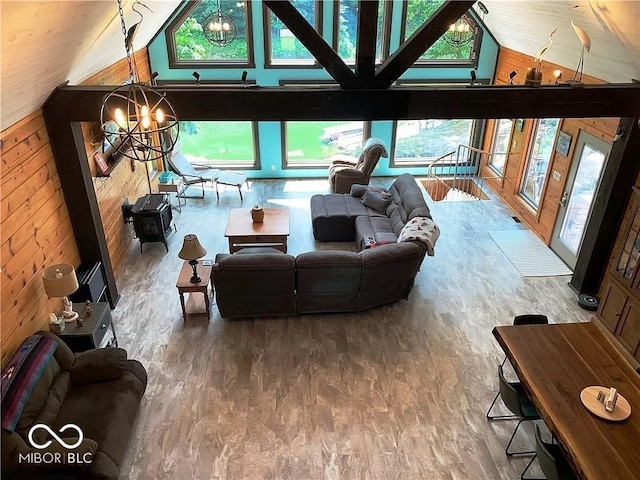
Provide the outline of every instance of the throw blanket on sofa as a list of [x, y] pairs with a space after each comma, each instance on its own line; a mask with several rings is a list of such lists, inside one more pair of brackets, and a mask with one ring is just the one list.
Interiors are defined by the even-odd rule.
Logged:
[[433, 220], [427, 217], [414, 217], [405, 224], [398, 237], [397, 242], [412, 241], [419, 241], [425, 244], [427, 249], [427, 254], [430, 256], [434, 256], [434, 252], [435, 244], [440, 235], [440, 230]]
[[57, 347], [57, 343], [53, 340], [40, 335], [32, 335], [25, 340], [19, 349], [2, 371], [1, 386], [2, 428], [10, 431], [14, 430], [26, 403], [40, 377], [47, 366]]

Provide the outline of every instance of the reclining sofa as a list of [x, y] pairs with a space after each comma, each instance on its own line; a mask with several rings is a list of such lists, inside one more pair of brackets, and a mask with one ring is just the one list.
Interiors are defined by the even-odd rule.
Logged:
[[282, 253], [218, 254], [212, 273], [218, 310], [223, 318], [291, 315], [313, 313], [346, 312], [357, 312], [408, 298], [421, 263], [425, 255], [425, 247], [418, 242], [403, 242], [390, 244], [364, 250], [359, 253], [333, 250], [306, 252], [296, 257]]
[[[78, 478], [83, 479], [117, 480], [137, 411], [146, 388], [147, 376], [144, 368], [138, 361], [127, 359], [126, 350], [118, 348], [94, 349], [75, 355], [60, 338], [49, 332], [41, 331], [27, 338], [2, 371], [2, 479]], [[54, 438], [50, 432], [55, 433], [59, 438]]]
[[395, 180], [382, 203], [374, 201], [371, 207], [362, 203], [370, 187], [359, 185], [351, 188], [352, 194], [315, 195], [310, 199], [314, 237], [320, 241], [355, 241], [359, 252], [324, 250], [302, 253], [296, 257], [281, 253], [218, 254], [212, 272], [218, 309], [223, 318], [286, 315], [333, 312], [357, 312], [408, 298], [421, 264], [430, 246], [419, 240], [397, 241], [405, 225], [410, 220], [431, 216], [419, 186], [411, 175], [402, 175]]
[[[388, 191], [390, 198], [385, 207], [376, 209], [367, 205], [366, 199], [367, 189], [352, 187], [350, 194], [340, 194], [314, 195], [311, 199], [311, 210], [313, 233], [316, 240], [326, 242], [355, 241], [358, 249], [362, 250], [373, 244], [390, 243], [396, 242], [406, 223], [413, 218], [419, 217], [431, 219], [430, 211], [425, 201], [421, 190], [414, 177], [409, 174], [401, 174], [392, 184]], [[379, 207], [375, 202], [370, 204]]]

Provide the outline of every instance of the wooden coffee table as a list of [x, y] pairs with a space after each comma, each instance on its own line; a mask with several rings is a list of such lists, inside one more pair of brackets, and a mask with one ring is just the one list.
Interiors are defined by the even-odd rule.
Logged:
[[289, 210], [281, 208], [264, 208], [264, 221], [261, 223], [253, 223], [250, 209], [231, 209], [224, 236], [228, 237], [230, 253], [235, 253], [243, 248], [252, 247], [271, 247], [286, 253], [287, 251], [287, 242], [289, 234]]

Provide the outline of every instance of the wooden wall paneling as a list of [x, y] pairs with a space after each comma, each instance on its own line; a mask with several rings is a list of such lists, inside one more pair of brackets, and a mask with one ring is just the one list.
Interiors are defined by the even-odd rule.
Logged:
[[[566, 177], [569, 170], [574, 147], [580, 130], [584, 130], [608, 143], [612, 142], [618, 124], [619, 118], [586, 118], [580, 119], [569, 118], [561, 120], [559, 131], [564, 131], [573, 137], [569, 156], [565, 157], [554, 152], [551, 159], [539, 208], [536, 213], [519, 195], [520, 180], [523, 176], [535, 121], [531, 119], [524, 119], [524, 131], [520, 132], [515, 128], [511, 142], [508, 160], [502, 182], [491, 177], [490, 169], [485, 166], [483, 171], [488, 185], [512, 208], [522, 222], [542, 239], [546, 244], [550, 243], [561, 196], [564, 190]], [[532, 57], [502, 47], [499, 52], [494, 81], [498, 84], [508, 84], [508, 74], [514, 70], [519, 73], [514, 80], [514, 84], [523, 84], [527, 67], [535, 65]], [[546, 61], [543, 65], [543, 84], [554, 83], [553, 71], [561, 70], [564, 80], [572, 76], [574, 72]], [[493, 127], [489, 124], [485, 135], [488, 140], [484, 145], [490, 149]], [[586, 75], [582, 78], [586, 84], [602, 84], [601, 80]], [[561, 178], [558, 182], [552, 178], [553, 170], [561, 174]]]
[[17, 143], [11, 148], [3, 149], [2, 154], [2, 176], [9, 174], [16, 168], [21, 166], [22, 162], [39, 150], [45, 145], [48, 145], [48, 136], [45, 127], [41, 126], [36, 130], [29, 132], [27, 136], [22, 137], [22, 141]]
[[0, 140], [0, 152], [2, 155], [2, 166], [4, 167], [6, 159], [4, 154], [21, 143], [33, 133], [38, 131], [45, 127], [41, 111], [36, 111], [5, 130], [2, 133], [2, 137]]
[[[518, 73], [514, 79], [514, 85], [524, 85], [527, 69], [529, 67], [535, 67], [535, 63], [533, 57], [504, 47], [500, 47], [494, 78], [494, 83], [499, 84], [509, 84], [509, 73], [514, 70]], [[542, 85], [555, 84], [555, 78], [554, 73], [557, 69], [563, 73], [559, 83], [562, 83], [571, 78], [573, 78], [574, 70], [549, 62], [544, 61], [542, 67]], [[606, 82], [595, 77], [583, 74], [582, 81], [586, 84], [601, 84]]]
[[1, 220], [2, 239], [0, 248], [2, 273], [1, 312], [0, 329], [2, 333], [1, 344], [1, 361], [3, 365], [27, 336], [38, 330], [48, 328], [48, 313], [62, 310], [62, 299], [48, 299], [42, 286], [41, 272], [44, 267], [58, 263], [70, 263], [78, 267], [79, 257], [65, 201], [41, 111], [36, 111], [0, 133], [0, 148], [2, 156], [0, 171], [2, 195]]
[[[133, 236], [129, 227], [124, 224], [121, 208], [123, 201], [128, 198], [131, 203], [149, 192], [145, 166], [141, 164], [132, 172], [129, 159], [123, 159], [111, 173], [109, 177], [95, 177], [96, 167], [93, 156], [96, 150], [100, 151], [100, 144], [96, 142], [96, 133], [91, 129], [96, 125], [89, 122], [81, 122], [86, 151], [93, 182], [110, 258], [113, 269], [116, 275], [133, 240]], [[127, 59], [125, 58], [84, 81], [82, 85], [117, 85], [125, 81], [129, 75]], [[138, 78], [144, 81], [149, 80], [151, 75], [146, 48], [134, 53], [134, 62], [137, 67]]]

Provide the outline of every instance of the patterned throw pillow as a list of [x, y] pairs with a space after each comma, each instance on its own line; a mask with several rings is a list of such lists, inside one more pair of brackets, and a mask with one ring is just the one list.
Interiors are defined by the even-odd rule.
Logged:
[[408, 241], [420, 241], [426, 245], [428, 256], [434, 256], [434, 252], [435, 244], [440, 235], [440, 229], [429, 217], [414, 217], [407, 222], [401, 231], [397, 241], [398, 243]]

